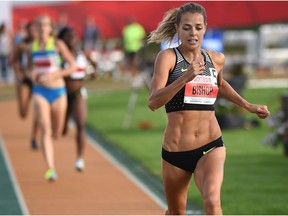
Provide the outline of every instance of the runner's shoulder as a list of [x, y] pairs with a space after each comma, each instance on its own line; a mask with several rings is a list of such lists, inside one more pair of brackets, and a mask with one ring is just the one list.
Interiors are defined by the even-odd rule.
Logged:
[[175, 62], [176, 56], [174, 51], [173, 48], [170, 48], [163, 50], [158, 53], [157, 58], [165, 61], [165, 62], [169, 62], [171, 61]]
[[212, 50], [205, 50], [209, 55], [214, 63], [215, 63], [220, 66], [223, 66], [225, 62], [225, 55], [223, 53], [214, 51]]

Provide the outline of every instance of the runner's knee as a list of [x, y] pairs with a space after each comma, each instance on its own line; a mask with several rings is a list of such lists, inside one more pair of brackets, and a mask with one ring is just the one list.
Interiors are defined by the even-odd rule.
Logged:
[[63, 132], [59, 130], [55, 130], [54, 132], [53, 130], [52, 137], [54, 140], [58, 140], [62, 133]]
[[203, 197], [203, 199], [205, 211], [206, 214], [220, 214], [222, 212], [221, 207], [220, 195], [216, 193], [210, 193]]

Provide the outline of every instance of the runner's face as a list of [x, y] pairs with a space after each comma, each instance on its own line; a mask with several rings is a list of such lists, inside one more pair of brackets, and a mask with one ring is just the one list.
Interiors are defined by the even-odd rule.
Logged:
[[78, 38], [76, 32], [71, 32], [71, 40], [72, 46], [77, 46], [78, 42]]
[[64, 39], [67, 43], [68, 45], [69, 43], [69, 46], [73, 47], [77, 45], [78, 41], [76, 33], [73, 31], [69, 31], [71, 32], [68, 32]]
[[180, 23], [177, 29], [179, 37], [181, 41], [183, 46], [187, 47], [190, 50], [194, 50], [200, 48], [202, 43], [203, 39], [206, 29], [206, 24], [204, 23], [204, 19], [203, 15], [199, 13], [194, 13], [188, 12], [182, 15]]
[[52, 25], [51, 21], [49, 17], [43, 17], [43, 18], [39, 20], [38, 24], [39, 32], [39, 36], [42, 37], [49, 36], [51, 34], [52, 30]]

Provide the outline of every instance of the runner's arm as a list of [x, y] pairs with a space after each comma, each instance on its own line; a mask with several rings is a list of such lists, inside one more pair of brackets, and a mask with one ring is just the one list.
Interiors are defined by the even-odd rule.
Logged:
[[219, 95], [237, 105], [243, 108], [252, 113], [255, 113], [259, 118], [263, 119], [267, 118], [270, 114], [270, 113], [266, 105], [261, 105], [253, 104], [249, 102], [239, 95], [231, 86], [227, 81], [222, 78], [222, 71], [225, 60], [224, 56], [221, 52], [220, 55], [214, 59], [219, 70], [220, 71], [218, 75], [219, 91]]
[[186, 83], [194, 79], [197, 75], [202, 73], [205, 68], [204, 64], [200, 65], [199, 62], [203, 61], [200, 56], [196, 54], [189, 67], [182, 75], [173, 82], [167, 86], [166, 85], [169, 75], [169, 74], [174, 68], [176, 60], [176, 56], [172, 48], [167, 50], [161, 51], [158, 55], [155, 62], [154, 74], [152, 80], [149, 98], [148, 101], [148, 105], [151, 110], [154, 111], [169, 102], [176, 94], [178, 92], [186, 85]]
[[72, 73], [76, 70], [76, 63], [72, 54], [67, 47], [64, 42], [60, 40], [56, 40], [56, 42], [57, 48], [58, 48], [62, 58], [68, 63], [68, 67], [57, 71], [57, 76], [64, 77]]
[[14, 47], [12, 54], [12, 67], [15, 73], [15, 74], [17, 81], [21, 81], [24, 78], [25, 74], [24, 70], [21, 69], [20, 63], [21, 57], [23, 46], [24, 45], [20, 44], [19, 45]]

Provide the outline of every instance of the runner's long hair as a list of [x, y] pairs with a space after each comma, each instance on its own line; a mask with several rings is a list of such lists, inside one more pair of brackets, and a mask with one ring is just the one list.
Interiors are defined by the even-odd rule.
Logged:
[[198, 4], [194, 3], [188, 3], [183, 5], [180, 8], [176, 8], [172, 9], [165, 13], [165, 15], [163, 19], [158, 25], [157, 29], [152, 31], [149, 36], [147, 41], [148, 43], [152, 43], [154, 42], [159, 43], [165, 40], [166, 41], [171, 42], [176, 34], [177, 33], [177, 29], [176, 28], [180, 23], [183, 14], [188, 13], [186, 12], [195, 13], [199, 13], [203, 15], [205, 25], [207, 22], [207, 17], [206, 12], [204, 7]]

